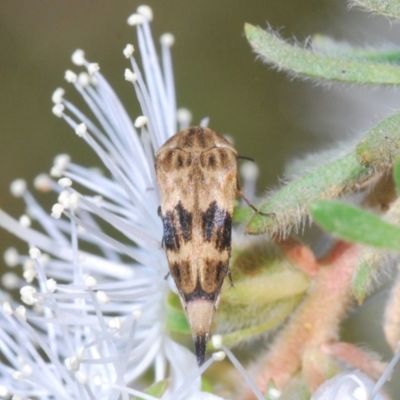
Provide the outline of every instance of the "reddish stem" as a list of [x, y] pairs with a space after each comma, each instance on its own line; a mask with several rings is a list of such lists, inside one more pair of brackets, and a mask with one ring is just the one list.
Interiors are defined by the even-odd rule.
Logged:
[[[310, 287], [309, 293], [287, 324], [274, 340], [267, 354], [260, 359], [252, 368], [250, 372], [260, 390], [264, 392], [268, 383], [272, 379], [278, 388], [283, 388], [289, 381], [293, 375], [301, 369], [301, 353], [306, 346], [319, 346], [328, 342], [334, 342], [338, 340], [338, 326], [345, 315], [351, 299], [351, 281], [360, 252], [360, 246], [339, 241], [325, 258], [320, 261], [320, 267]], [[253, 400], [254, 396], [248, 389], [242, 398], [246, 400]]]

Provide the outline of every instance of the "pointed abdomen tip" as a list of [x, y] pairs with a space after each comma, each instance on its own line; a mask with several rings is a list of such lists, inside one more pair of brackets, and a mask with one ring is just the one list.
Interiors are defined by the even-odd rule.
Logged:
[[206, 346], [207, 344], [208, 335], [196, 335], [198, 336], [194, 336], [194, 341], [197, 363], [199, 367], [204, 363], [205, 359]]
[[206, 347], [209, 334], [215, 309], [213, 301], [201, 299], [197, 299], [188, 302], [186, 306], [186, 312], [194, 342], [198, 366], [200, 366], [204, 363]]

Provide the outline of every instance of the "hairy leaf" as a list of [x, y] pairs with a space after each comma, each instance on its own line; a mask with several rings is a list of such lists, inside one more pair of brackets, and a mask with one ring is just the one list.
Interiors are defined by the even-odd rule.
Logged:
[[263, 60], [279, 69], [286, 70], [293, 74], [320, 80], [334, 81], [363, 84], [396, 85], [400, 84], [400, 66], [378, 62], [336, 57], [328, 57], [322, 54], [315, 53], [309, 48], [304, 48], [297, 45], [293, 45], [282, 39], [275, 33], [271, 31], [266, 31], [250, 24], [245, 24], [245, 34], [253, 49], [261, 56]]
[[354, 0], [351, 2], [355, 5], [361, 6], [372, 12], [383, 15], [390, 18], [400, 19], [400, 0]]

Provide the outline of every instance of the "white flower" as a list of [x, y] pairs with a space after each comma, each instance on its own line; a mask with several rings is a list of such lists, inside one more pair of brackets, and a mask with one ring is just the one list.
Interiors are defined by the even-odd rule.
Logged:
[[13, 249], [6, 252], [6, 260], [10, 266], [23, 265], [25, 278], [30, 284], [13, 274], [2, 280], [4, 284], [21, 290], [22, 301], [30, 307], [25, 308], [10, 300], [6, 294], [2, 293], [0, 316], [0, 350], [7, 363], [0, 364], [0, 392], [23, 397], [70, 399], [105, 399], [137, 396], [148, 399], [155, 398], [135, 389], [135, 382], [150, 368], [154, 368], [155, 382], [168, 378], [170, 383], [163, 398], [206, 398], [200, 392], [200, 373], [193, 353], [170, 339], [165, 329], [165, 298], [172, 283], [164, 279], [168, 272], [166, 257], [161, 245], [162, 225], [157, 213], [159, 203], [155, 180], [153, 153], [171, 136], [190, 123], [189, 112], [177, 113], [170, 50], [172, 35], [161, 41], [162, 60], [159, 64], [149, 25], [149, 7], [137, 9], [141, 17], [134, 17], [143, 71], [140, 71], [135, 59], [133, 45], [123, 52], [131, 64], [131, 81], [143, 113], [133, 124], [118, 98], [101, 73], [98, 64], [87, 61], [82, 50], [76, 51], [72, 58], [75, 64], [86, 70], [80, 73], [67, 70], [65, 77], [81, 95], [90, 109], [90, 114], [85, 114], [66, 99], [64, 90], [58, 88], [53, 95], [55, 115], [65, 120], [77, 135], [95, 151], [107, 169], [105, 174], [73, 163], [67, 155], [57, 156], [49, 176], [39, 176], [36, 183], [39, 190], [54, 190], [59, 197], [52, 209], [52, 216], [37, 203], [22, 179], [12, 184], [13, 195], [24, 199], [32, 228], [26, 216], [19, 221], [0, 210], [0, 225], [27, 243], [31, 256], [19, 254]]

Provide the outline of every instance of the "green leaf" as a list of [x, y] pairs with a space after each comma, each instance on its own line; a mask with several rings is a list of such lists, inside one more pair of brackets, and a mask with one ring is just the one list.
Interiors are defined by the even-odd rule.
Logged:
[[[169, 383], [169, 379], [166, 379], [161, 381], [156, 382], [144, 390], [144, 393], [160, 399], [168, 387]], [[139, 396], [140, 397], [135, 397], [135, 399], [133, 400], [143, 400], [143, 398]]]
[[[391, 257], [385, 249], [373, 248], [366, 248], [362, 253], [360, 257], [357, 269], [353, 277], [352, 288], [353, 286], [353, 293], [357, 300], [361, 303], [364, 299], [372, 290], [372, 284], [376, 277], [384, 270], [383, 266], [388, 263]], [[400, 225], [400, 198], [398, 198], [390, 204], [390, 208], [383, 217], [383, 221], [392, 224], [389, 226]], [[398, 182], [400, 171], [400, 163], [397, 162], [394, 169], [395, 180]]]
[[379, 123], [367, 133], [363, 139], [359, 143], [356, 148], [356, 152], [358, 160], [363, 166], [368, 168], [372, 167], [375, 171], [385, 171], [392, 167], [394, 162], [400, 155], [400, 113], [395, 113], [390, 116]]
[[362, 243], [366, 245], [389, 250], [400, 251], [400, 227], [388, 223], [384, 221], [379, 217], [371, 213], [351, 205], [338, 201], [316, 201], [310, 205], [310, 212], [315, 221], [322, 227], [332, 233], [344, 239], [349, 241]]
[[356, 5], [361, 6], [367, 9], [372, 12], [391, 18], [400, 19], [400, 1], [396, 0], [353, 0], [352, 3]]
[[250, 24], [245, 24], [245, 33], [248, 40], [255, 51], [262, 57], [265, 62], [271, 64], [277, 68], [286, 70], [293, 74], [298, 74], [305, 77], [323, 80], [353, 83], [363, 84], [396, 85], [400, 84], [400, 67], [389, 63], [385, 64], [366, 60], [353, 60], [346, 58], [330, 57], [312, 52], [309, 48], [302, 48], [297, 45], [292, 45], [282, 39], [275, 33], [271, 31], [266, 31]]
[[253, 215], [246, 228], [247, 233], [252, 234], [258, 234], [267, 233], [269, 237], [273, 237], [274, 235], [285, 236], [290, 232], [292, 228], [301, 225], [303, 220], [308, 214], [307, 206], [313, 201], [319, 199], [332, 199], [349, 192], [370, 177], [370, 170], [360, 165], [355, 154], [352, 153], [344, 157], [317, 168], [285, 186], [264, 201], [258, 208], [263, 213], [271, 213], [270, 217], [258, 213]]
[[[393, 165], [396, 159], [400, 157], [400, 113], [395, 113], [379, 123], [369, 131], [356, 147], [355, 152], [315, 169], [285, 186], [271, 196], [258, 207], [261, 212], [270, 215], [256, 214], [249, 220], [246, 229], [248, 234], [258, 234], [267, 233], [270, 237], [277, 235], [285, 237], [293, 227], [298, 227], [308, 215], [307, 207], [313, 200], [322, 200], [333, 199], [351, 191], [364, 182], [374, 174], [381, 172], [387, 172]], [[329, 152], [329, 157], [332, 157], [332, 152]]]
[[400, 159], [398, 159], [394, 166], [393, 175], [397, 191], [398, 194], [400, 194]]

